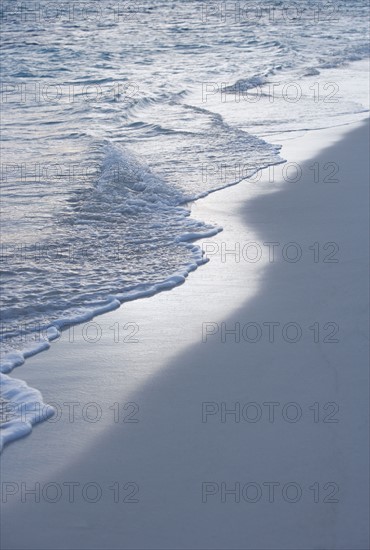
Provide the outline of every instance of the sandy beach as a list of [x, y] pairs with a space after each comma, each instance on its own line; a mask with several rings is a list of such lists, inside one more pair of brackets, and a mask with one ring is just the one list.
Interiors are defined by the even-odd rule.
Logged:
[[365, 122], [329, 129], [307, 132], [303, 137], [285, 136], [281, 154], [289, 163], [266, 170], [253, 180], [220, 191], [192, 204], [192, 217], [224, 227], [217, 236], [198, 242], [211, 261], [190, 274], [185, 284], [152, 297], [124, 304], [120, 309], [95, 318], [89, 326], [78, 325], [50, 348], [11, 373], [41, 391], [45, 402], [55, 404], [56, 416], [34, 427], [32, 434], [5, 448], [2, 458], [2, 547], [9, 549], [272, 549], [368, 549], [368, 454], [364, 452], [369, 431], [368, 319], [369, 129]]

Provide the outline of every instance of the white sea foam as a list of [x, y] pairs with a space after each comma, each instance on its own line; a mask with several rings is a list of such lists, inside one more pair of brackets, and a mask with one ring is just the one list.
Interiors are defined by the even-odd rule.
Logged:
[[1, 420], [0, 443], [0, 453], [5, 444], [29, 434], [32, 430], [33, 425], [50, 417], [54, 414], [54, 409], [43, 402], [41, 394], [38, 390], [30, 387], [23, 381], [11, 378], [3, 374], [0, 375], [1, 393], [1, 403], [0, 416]]

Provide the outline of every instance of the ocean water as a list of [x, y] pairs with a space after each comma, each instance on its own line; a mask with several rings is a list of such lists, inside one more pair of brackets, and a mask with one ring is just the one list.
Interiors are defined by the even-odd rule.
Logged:
[[[31, 355], [48, 348], [63, 328], [114, 308], [122, 302], [158, 292], [184, 282], [187, 274], [205, 262], [195, 238], [214, 234], [221, 229], [190, 217], [191, 202], [220, 188], [246, 180], [263, 167], [283, 162], [273, 138], [278, 134], [338, 125], [363, 118], [368, 108], [368, 4], [367, 0], [340, 2], [286, 2], [266, 0], [261, 5], [248, 2], [153, 1], [149, 3], [98, 1], [90, 2], [4, 2], [2, 6], [2, 125], [1, 202], [2, 228], [1, 265], [2, 278], [1, 365], [4, 405], [3, 442], [25, 435], [40, 418], [35, 414], [24, 424], [20, 410], [42, 400], [39, 392], [6, 375]], [[13, 403], [10, 416], [5, 404]]]

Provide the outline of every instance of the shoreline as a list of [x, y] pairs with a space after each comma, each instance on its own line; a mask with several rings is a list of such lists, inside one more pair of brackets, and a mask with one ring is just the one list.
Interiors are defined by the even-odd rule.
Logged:
[[[368, 259], [360, 256], [368, 237], [357, 233], [366, 220], [366, 144], [361, 144], [359, 136], [368, 135], [364, 123], [355, 123], [352, 128], [317, 130], [299, 138], [286, 139], [281, 154], [289, 163], [302, 165], [302, 175], [297, 182], [281, 181], [279, 174], [285, 165], [277, 165], [272, 180], [267, 168], [260, 181], [240, 183], [207, 196], [192, 205], [192, 217], [223, 226], [224, 231], [214, 237], [196, 241], [211, 257], [211, 261], [190, 275], [185, 284], [143, 300], [124, 303], [121, 308], [93, 319], [102, 327], [102, 337], [98, 344], [85, 342], [77, 324], [74, 343], [55, 342], [49, 351], [27, 360], [26, 367], [13, 370], [11, 378], [20, 378], [41, 391], [45, 402], [77, 402], [72, 423], [68, 407], [62, 407], [59, 423], [45, 422], [35, 427], [32, 435], [5, 448], [2, 459], [7, 478], [31, 483], [95, 478], [101, 484], [138, 479], [144, 497], [128, 511], [104, 499], [94, 508], [83, 502], [79, 519], [74, 517], [73, 506], [63, 500], [57, 504], [63, 521], [53, 518], [53, 506], [42, 500], [37, 507], [21, 506], [14, 499], [4, 510], [10, 525], [3, 529], [7, 548], [49, 548], [52, 540], [55, 548], [245, 548], [275, 548], [274, 539], [289, 548], [308, 549], [306, 539], [313, 522], [312, 547], [366, 548], [366, 457], [359, 459], [360, 439], [366, 436], [366, 407], [353, 411], [350, 402], [365, 396], [367, 373], [365, 364], [366, 305], [359, 311], [359, 294], [366, 296], [364, 277], [355, 264], [365, 267]], [[300, 485], [331, 482], [333, 470], [342, 480], [348, 500], [337, 510], [333, 504], [314, 506], [306, 501], [296, 508], [269, 506], [269, 501], [248, 511], [248, 522], [244, 525], [245, 511], [215, 500], [204, 508], [198, 494], [200, 480], [248, 481], [299, 478]], [[248, 430], [239, 430], [240, 423], [198, 422], [201, 403], [267, 402], [325, 404], [342, 400], [347, 416], [337, 430], [336, 423], [318, 426], [289, 423], [248, 423]], [[226, 337], [222, 343], [222, 321], [232, 331], [237, 324], [254, 323], [254, 331], [272, 322], [299, 324], [304, 332], [302, 340], [292, 346], [282, 341], [246, 342], [244, 348]], [[318, 322], [320, 327], [344, 318], [353, 305], [357, 307], [354, 326], [345, 326], [346, 340], [328, 349], [319, 337], [318, 345], [312, 347], [310, 326]], [[319, 246], [297, 262], [271, 259], [270, 250], [278, 252], [293, 241], [306, 251], [318, 241]], [[337, 255], [336, 247], [321, 248], [337, 239], [345, 243], [338, 248], [346, 254], [344, 263], [312, 262], [312, 254]], [[139, 405], [124, 411], [140, 422], [115, 422], [114, 403]], [[257, 261], [245, 260], [242, 252], [244, 243], [258, 243], [265, 254]], [[80, 410], [93, 401], [105, 412], [99, 422], [89, 422]], [[342, 182], [334, 183], [336, 172], [326, 170], [327, 183], [310, 167], [316, 162], [320, 171], [327, 163], [337, 163]], [[128, 326], [124, 336], [140, 340], [112, 343], [114, 325]], [[168, 519], [179, 529], [186, 517], [186, 527], [179, 541], [165, 531]], [[355, 353], [360, 360], [355, 381], [345, 369]], [[350, 189], [353, 174], [363, 184], [355, 195]], [[309, 475], [300, 473], [296, 462], [309, 465]], [[348, 448], [354, 451], [355, 461], [346, 466]], [[312, 480], [312, 471], [328, 474], [325, 479]], [[19, 521], [27, 527], [23, 535], [14, 531]], [[356, 148], [362, 151], [362, 166], [354, 153]], [[54, 540], [64, 532], [64, 547]], [[289, 315], [281, 318], [282, 299]], [[130, 520], [120, 526], [120, 513]], [[206, 322], [207, 343], [201, 343]], [[277, 356], [280, 368], [277, 376], [274, 371]], [[349, 239], [343, 224], [354, 232]], [[263, 242], [276, 243], [275, 248], [263, 246]], [[248, 539], [242, 547], [240, 532]], [[339, 185], [344, 197], [338, 195], [335, 185]], [[102, 516], [110, 529], [102, 528]], [[155, 504], [161, 494], [161, 507]], [[352, 488], [357, 490], [356, 505]], [[271, 529], [264, 531], [265, 520]], [[310, 441], [318, 446], [310, 450]]]

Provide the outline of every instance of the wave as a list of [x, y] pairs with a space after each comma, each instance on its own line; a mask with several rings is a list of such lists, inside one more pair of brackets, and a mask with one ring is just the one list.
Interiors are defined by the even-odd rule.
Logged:
[[23, 381], [11, 378], [3, 374], [0, 374], [0, 381], [2, 393], [0, 401], [0, 453], [6, 444], [29, 434], [32, 430], [33, 425], [39, 422], [46, 420], [55, 414], [53, 407], [44, 403], [40, 391], [30, 387]]

